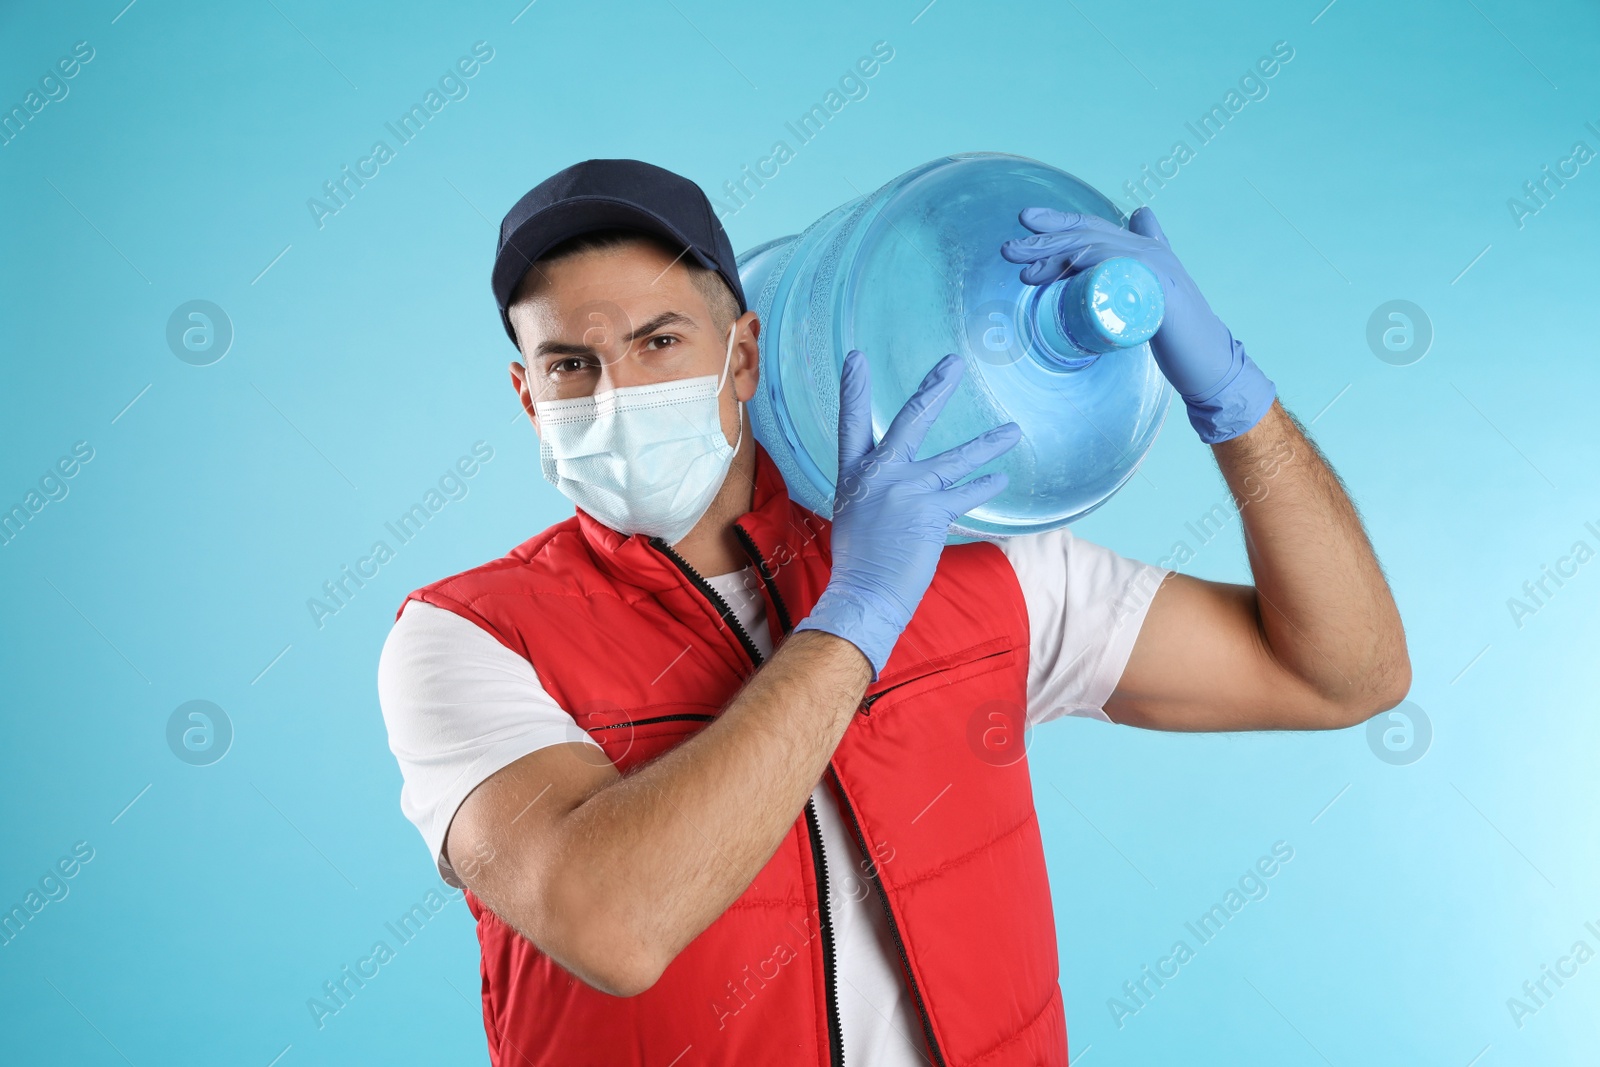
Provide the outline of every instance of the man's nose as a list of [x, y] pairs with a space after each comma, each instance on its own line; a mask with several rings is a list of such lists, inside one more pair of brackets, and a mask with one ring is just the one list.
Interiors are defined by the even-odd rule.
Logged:
[[649, 379], [642, 374], [637, 360], [631, 357], [625, 348], [619, 345], [616, 349], [602, 350], [597, 353], [598, 372], [593, 379], [593, 394], [598, 394], [625, 387], [647, 383]]
[[613, 351], [599, 353], [599, 371], [595, 379], [595, 392], [604, 392], [631, 384], [627, 366], [629, 362], [624, 354]]

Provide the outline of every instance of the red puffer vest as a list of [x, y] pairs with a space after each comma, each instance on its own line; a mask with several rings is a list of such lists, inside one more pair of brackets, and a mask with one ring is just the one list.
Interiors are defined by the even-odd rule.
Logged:
[[[1066, 1067], [1068, 1056], [1051, 898], [1026, 759], [1020, 755], [1029, 649], [1026, 610], [1013, 569], [995, 545], [976, 543], [946, 548], [927, 594], [846, 732], [825, 775], [861, 854], [849, 857], [879, 889], [932, 1064]], [[814, 806], [808, 803], [783, 843], [739, 899], [683, 950], [649, 991], [619, 999], [582, 984], [467, 892], [482, 949], [482, 1002], [494, 1067], [800, 1064], [828, 1067], [842, 1063], [826, 871]], [[756, 670], [760, 656], [721, 597], [662, 541], [614, 532], [580, 510], [499, 559], [409, 594], [474, 621], [532, 664], [544, 689], [585, 728], [623, 773], [704, 729]], [[791, 501], [776, 466], [758, 445], [753, 509], [738, 520], [735, 533], [759, 570], [775, 645], [813, 606], [830, 576], [829, 522]]]

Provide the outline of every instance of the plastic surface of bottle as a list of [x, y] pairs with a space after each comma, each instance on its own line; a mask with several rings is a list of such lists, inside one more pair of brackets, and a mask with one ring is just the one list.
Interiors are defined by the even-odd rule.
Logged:
[[930, 367], [949, 351], [963, 356], [967, 372], [918, 453], [928, 457], [1006, 421], [1017, 421], [1023, 434], [1014, 449], [979, 470], [1006, 470], [1008, 489], [953, 524], [950, 541], [1039, 533], [1065, 525], [1096, 509], [1130, 478], [1158, 434], [1172, 394], [1146, 343], [1158, 328], [1164, 306], [1159, 280], [1138, 261], [1120, 257], [1043, 286], [1026, 286], [998, 250], [1004, 240], [1029, 235], [1017, 217], [1028, 206], [1097, 215], [1124, 227], [1127, 220], [1111, 201], [1067, 173], [1021, 156], [975, 152], [934, 160], [828, 213], [803, 232], [754, 247], [738, 257], [741, 282], [761, 322], [760, 385], [749, 407], [753, 431], [782, 471], [793, 499], [823, 516], [831, 516], [837, 461], [838, 383], [844, 356], [853, 347], [864, 351], [871, 368], [874, 436], [881, 435]]

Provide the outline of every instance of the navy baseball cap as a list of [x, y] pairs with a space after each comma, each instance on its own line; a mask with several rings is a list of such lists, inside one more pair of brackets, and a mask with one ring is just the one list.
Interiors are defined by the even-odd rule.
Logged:
[[616, 228], [645, 231], [686, 250], [702, 267], [716, 271], [730, 287], [742, 313], [748, 310], [730, 241], [702, 189], [689, 179], [648, 163], [626, 159], [592, 159], [568, 167], [535, 186], [514, 205], [501, 222], [491, 284], [505, 330], [515, 345], [516, 337], [507, 312], [512, 297], [533, 262], [558, 243], [587, 232]]

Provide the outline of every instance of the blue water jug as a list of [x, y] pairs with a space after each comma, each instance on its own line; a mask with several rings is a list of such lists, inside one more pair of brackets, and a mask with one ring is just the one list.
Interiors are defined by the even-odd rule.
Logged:
[[749, 407], [753, 432], [782, 471], [793, 498], [819, 514], [831, 516], [837, 465], [838, 383], [845, 353], [860, 348], [870, 363], [874, 431], [879, 438], [926, 373], [947, 352], [965, 359], [965, 374], [918, 455], [930, 456], [1009, 420], [1020, 424], [1021, 440], [1008, 453], [979, 470], [1006, 470], [1008, 489], [951, 526], [951, 542], [1042, 532], [1068, 524], [1098, 507], [1129, 479], [1158, 434], [1172, 394], [1146, 343], [1159, 325], [1164, 304], [1159, 280], [1138, 261], [1121, 257], [1041, 287], [1025, 285], [998, 250], [1005, 240], [1029, 235], [1017, 218], [1023, 207], [1042, 206], [1098, 216], [1125, 227], [1127, 219], [1111, 201], [1069, 174], [1029, 158], [974, 152], [931, 161], [828, 213], [804, 231], [751, 248], [737, 259], [743, 288], [760, 318], [760, 385]]

